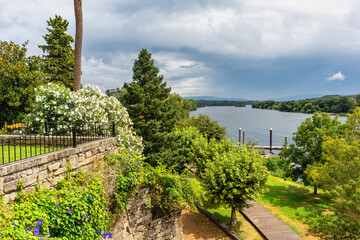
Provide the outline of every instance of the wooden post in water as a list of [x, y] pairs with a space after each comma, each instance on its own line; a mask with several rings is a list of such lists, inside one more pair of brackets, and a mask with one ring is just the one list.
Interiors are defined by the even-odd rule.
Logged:
[[285, 137], [285, 144], [287, 145], [288, 140], [286, 135]]
[[272, 128], [270, 128], [270, 153], [272, 153]]
[[239, 128], [239, 142], [241, 145], [241, 134], [242, 130], [243, 129]]
[[243, 130], [243, 144], [245, 144], [245, 130]]

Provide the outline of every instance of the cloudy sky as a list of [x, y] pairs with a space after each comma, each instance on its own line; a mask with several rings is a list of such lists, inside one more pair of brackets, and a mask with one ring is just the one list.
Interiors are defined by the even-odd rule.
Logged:
[[[208, 95], [220, 97], [234, 97], [250, 99], [266, 99], [309, 94], [360, 94], [360, 1], [356, 0], [189, 0], [83, 0], [84, 29], [83, 48], [82, 82], [100, 85], [102, 90], [119, 87], [132, 80], [132, 65], [141, 49], [146, 48], [151, 52], [161, 73], [173, 91], [183, 96], [197, 96]], [[41, 35], [46, 34], [46, 20], [57, 14], [68, 20], [70, 24], [68, 34], [75, 36], [73, 0], [0, 0], [0, 40], [13, 41], [19, 44], [29, 40], [28, 53], [38, 55], [43, 54], [36, 45], [45, 43]]]

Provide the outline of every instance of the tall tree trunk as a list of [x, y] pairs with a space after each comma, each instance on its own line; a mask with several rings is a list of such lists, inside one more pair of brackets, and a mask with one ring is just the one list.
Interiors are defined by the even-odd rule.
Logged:
[[314, 186], [314, 194], [317, 194], [317, 186]]
[[235, 226], [236, 224], [236, 208], [234, 207], [232, 207], [231, 212], [231, 219], [230, 224], [231, 226]]
[[82, 47], [83, 27], [82, 4], [82, 0], [74, 0], [74, 4], [75, 16], [76, 24], [75, 45], [74, 68], [74, 74], [73, 91], [77, 91], [80, 89], [81, 77], [81, 55]]

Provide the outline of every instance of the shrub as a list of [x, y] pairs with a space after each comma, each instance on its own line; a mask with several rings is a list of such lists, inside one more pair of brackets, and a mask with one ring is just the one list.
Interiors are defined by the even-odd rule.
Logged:
[[57, 189], [53, 190], [38, 187], [37, 191], [29, 194], [20, 193], [12, 206], [0, 204], [0, 227], [2, 230], [0, 233], [0, 239], [40, 239], [44, 238], [67, 239], [96, 239], [103, 235], [109, 223], [110, 218], [106, 203], [103, 185], [98, 175], [91, 176], [80, 174], [76, 178], [72, 178], [69, 174], [66, 179], [60, 181]]
[[[136, 136], [131, 127], [132, 122], [125, 108], [116, 98], [107, 96], [101, 93], [100, 89], [94, 85], [87, 85], [81, 90], [74, 92], [64, 86], [51, 83], [46, 84], [48, 85], [41, 86], [35, 90], [36, 92], [36, 102], [33, 107], [33, 111], [28, 115], [27, 120], [31, 122], [67, 122], [71, 123], [115, 122], [115, 126], [119, 145], [122, 149], [128, 149], [133, 152], [141, 152], [143, 148], [141, 142], [141, 138]], [[49, 131], [55, 130], [50, 127]], [[44, 129], [40, 129], [40, 131], [44, 131]]]

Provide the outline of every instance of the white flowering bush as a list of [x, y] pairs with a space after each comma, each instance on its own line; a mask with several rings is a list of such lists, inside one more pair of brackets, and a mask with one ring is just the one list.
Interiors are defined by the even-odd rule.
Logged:
[[63, 128], [68, 127], [75, 123], [80, 128], [86, 123], [96, 123], [115, 122], [115, 128], [118, 140], [118, 143], [121, 148], [125, 148], [133, 152], [141, 152], [143, 148], [142, 143], [142, 139], [135, 134], [132, 130], [132, 122], [125, 107], [115, 98], [104, 95], [96, 85], [87, 85], [81, 90], [74, 92], [63, 86], [52, 83], [41, 86], [35, 90], [36, 94], [36, 102], [33, 107], [33, 111], [28, 115], [27, 121], [32, 122], [35, 127], [37, 123], [41, 126], [38, 130], [45, 131], [42, 127], [40, 123], [45, 122], [49, 122], [49, 131], [52, 131], [55, 125], [50, 124], [54, 122], [59, 123], [55, 126]]

